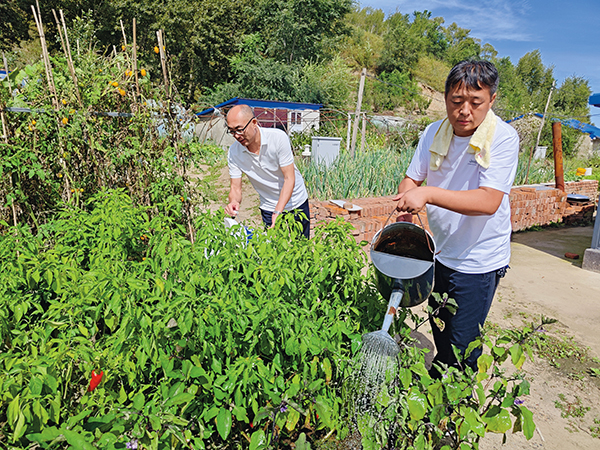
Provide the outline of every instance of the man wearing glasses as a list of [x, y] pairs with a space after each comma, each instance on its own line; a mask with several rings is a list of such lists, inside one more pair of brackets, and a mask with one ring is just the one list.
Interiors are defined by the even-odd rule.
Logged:
[[259, 127], [251, 108], [246, 105], [235, 105], [227, 114], [227, 131], [238, 141], [231, 145], [228, 154], [228, 162], [231, 185], [228, 198], [229, 203], [225, 208], [226, 215], [237, 216], [242, 198], [242, 173], [246, 174], [260, 197], [260, 208], [263, 221], [267, 228], [274, 226], [278, 216], [294, 210], [294, 218], [303, 225], [303, 236], [309, 237], [310, 229], [308, 195], [302, 176], [295, 166], [290, 142], [286, 133], [278, 129]]

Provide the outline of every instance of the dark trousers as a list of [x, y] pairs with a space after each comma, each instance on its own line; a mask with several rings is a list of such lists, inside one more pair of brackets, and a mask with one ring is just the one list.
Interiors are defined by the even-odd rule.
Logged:
[[[435, 266], [435, 278], [434, 291], [440, 294], [447, 293], [449, 298], [454, 299], [458, 305], [458, 309], [454, 315], [445, 308], [440, 309], [438, 317], [445, 323], [444, 329], [440, 330], [433, 320], [430, 320], [437, 352], [433, 363], [440, 362], [450, 366], [460, 367], [452, 349], [452, 345], [456, 346], [462, 354], [471, 342], [480, 336], [479, 327], [484, 324], [500, 279], [504, 276], [506, 268], [482, 274], [466, 274], [451, 269], [436, 261]], [[466, 364], [475, 370], [477, 366], [477, 359], [482, 353], [481, 349], [475, 349], [463, 363], [462, 368]], [[434, 366], [429, 373], [434, 377], [439, 378], [440, 374]], [[434, 309], [440, 305], [430, 296], [429, 303]]]
[[[292, 211], [287, 211], [282, 214], [286, 215], [291, 213], [294, 214], [294, 220], [301, 223], [303, 228], [302, 233], [306, 238], [310, 238], [310, 218], [309, 203], [307, 199], [302, 205]], [[272, 224], [272, 212], [260, 209], [262, 218], [266, 228], [270, 227]]]

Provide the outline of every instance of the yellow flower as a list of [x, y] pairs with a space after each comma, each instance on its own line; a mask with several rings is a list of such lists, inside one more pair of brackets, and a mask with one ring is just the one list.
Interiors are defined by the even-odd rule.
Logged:
[[82, 192], [83, 192], [83, 188], [80, 188], [79, 191]]
[[184, 201], [184, 197], [180, 197], [180, 200], [183, 201]]
[[67, 103], [68, 102], [64, 99], [61, 100], [61, 101], [63, 105], [66, 105]]
[[71, 189], [71, 193], [74, 193], [75, 192], [74, 189]]
[[155, 46], [154, 49], [154, 51], [157, 55], [160, 51], [159, 49], [158, 46]]
[[68, 118], [64, 117], [62, 118], [62, 122], [65, 126], [68, 122]]
[[125, 73], [126, 76], [129, 77], [132, 75], [132, 71], [131, 70], [127, 70]]
[[145, 69], [141, 69], [141, 76], [145, 77], [146, 75], [146, 71]]
[[33, 131], [33, 127], [30, 125], [28, 125], [28, 127], [29, 131]]
[[31, 123], [34, 127], [35, 126], [37, 122], [34, 120], [33, 119]]
[[69, 111], [69, 114], [72, 114], [70, 115], [75, 114], [75, 110], [73, 109]]
[[122, 50], [123, 51], [127, 50], [126, 49], [125, 45], [123, 45], [121, 46]]
[[58, 178], [62, 178], [63, 175], [60, 173], [58, 174]]
[[125, 90], [121, 89], [119, 89], [119, 93], [121, 96], [125, 96], [126, 92]]
[[114, 87], [118, 87], [119, 85], [120, 84], [116, 81], [114, 81], [110, 84]]

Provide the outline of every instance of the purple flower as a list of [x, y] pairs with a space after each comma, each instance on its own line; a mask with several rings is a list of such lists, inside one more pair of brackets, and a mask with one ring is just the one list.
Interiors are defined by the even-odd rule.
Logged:
[[514, 401], [514, 405], [517, 406], [522, 405], [524, 402], [525, 401], [518, 398], [517, 397]]
[[133, 439], [132, 441], [126, 443], [126, 448], [129, 449], [137, 449], [138, 447], [138, 441], [137, 439]]
[[286, 412], [288, 408], [287, 409], [287, 405], [283, 404], [280, 407], [280, 413], [284, 413]]

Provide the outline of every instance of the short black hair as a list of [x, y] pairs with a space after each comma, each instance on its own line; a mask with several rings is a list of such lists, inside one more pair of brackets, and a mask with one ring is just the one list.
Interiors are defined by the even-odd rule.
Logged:
[[484, 87], [488, 87], [492, 97], [498, 88], [499, 78], [497, 69], [491, 62], [484, 60], [465, 60], [456, 64], [451, 70], [446, 80], [445, 87], [445, 98], [449, 92], [457, 86], [463, 85], [469, 89], [480, 90]]

